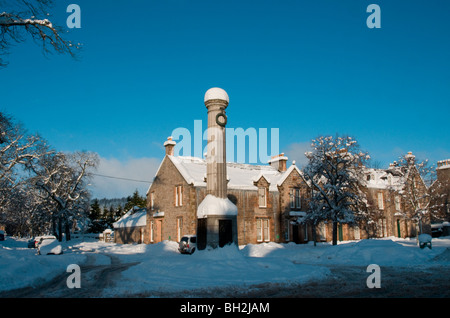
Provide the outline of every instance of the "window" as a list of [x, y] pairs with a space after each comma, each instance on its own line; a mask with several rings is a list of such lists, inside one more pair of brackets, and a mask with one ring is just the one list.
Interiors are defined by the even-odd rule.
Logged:
[[395, 196], [395, 207], [396, 211], [400, 211], [401, 209], [401, 200], [400, 196]]
[[387, 237], [387, 226], [386, 219], [384, 218], [378, 220], [378, 237]]
[[154, 230], [153, 232], [154, 226], [154, 221], [151, 221], [150, 228], [150, 242], [154, 242]]
[[260, 242], [268, 242], [270, 239], [269, 223], [269, 219], [261, 219], [261, 218], [256, 220], [257, 226], [257, 241]]
[[378, 194], [378, 205], [379, 209], [383, 210], [384, 209], [384, 205], [383, 194], [384, 193], [380, 192]]
[[294, 190], [294, 189], [291, 188], [289, 194], [290, 208], [295, 208]]
[[155, 194], [156, 193], [152, 192], [150, 194], [150, 207], [152, 211], [154, 208]]
[[318, 232], [319, 239], [322, 241], [326, 241], [326, 224], [323, 222], [321, 222], [318, 226], [317, 228]]
[[300, 189], [296, 188], [292, 188], [290, 189], [289, 198], [290, 204], [290, 208], [295, 209], [299, 209], [301, 208], [301, 204]]
[[182, 217], [178, 217], [180, 218], [177, 218], [177, 241], [180, 242], [182, 235], [182, 227], [183, 221]]
[[296, 208], [300, 209], [301, 207], [301, 206], [300, 189], [295, 189], [294, 194], [295, 192], [295, 202]]
[[267, 205], [267, 201], [266, 188], [260, 187], [262, 188], [258, 188], [258, 195], [259, 207], [266, 207]]
[[182, 186], [175, 186], [175, 206], [182, 206]]
[[286, 241], [290, 241], [290, 220], [288, 220], [290, 219], [286, 220], [286, 226], [285, 235], [285, 239]]
[[360, 233], [360, 229], [359, 226], [355, 226], [354, 229], [354, 238], [355, 240], [359, 240], [361, 237]]

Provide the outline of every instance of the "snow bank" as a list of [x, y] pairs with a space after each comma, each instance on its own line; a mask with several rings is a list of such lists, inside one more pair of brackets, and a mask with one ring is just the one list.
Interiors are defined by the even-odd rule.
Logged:
[[178, 243], [169, 241], [165, 241], [152, 245], [147, 245], [145, 253], [141, 255], [142, 263], [132, 267], [123, 272], [123, 280], [108, 292], [108, 296], [119, 295], [126, 293], [133, 293], [157, 291], [171, 292], [204, 288], [235, 286], [243, 287], [256, 284], [275, 282], [294, 282], [298, 283], [307, 281], [311, 279], [323, 279], [330, 274], [329, 269], [321, 266], [301, 265], [294, 264], [290, 259], [282, 259], [250, 257], [234, 245], [226, 246], [222, 248], [198, 251], [191, 255], [183, 255], [178, 252]]
[[29, 286], [36, 286], [66, 271], [68, 264], [83, 264], [86, 260], [86, 255], [77, 253], [65, 252], [61, 255], [37, 255], [37, 250], [33, 248], [27, 248], [27, 239], [17, 239], [7, 238], [6, 241], [1, 242], [0, 247], [0, 291], [2, 291]]
[[188, 290], [222, 287], [246, 288], [252, 285], [268, 283], [300, 283], [328, 278], [331, 274], [330, 269], [335, 265], [366, 266], [373, 264], [403, 267], [450, 266], [450, 237], [440, 238], [433, 238], [433, 249], [420, 249], [417, 245], [416, 239], [393, 238], [341, 242], [336, 247], [328, 243], [306, 244], [280, 244], [272, 242], [259, 244], [250, 244], [238, 247], [232, 245], [222, 248], [197, 251], [192, 255], [183, 255], [178, 252], [178, 243], [171, 241], [165, 241], [155, 244], [120, 244], [95, 241], [84, 242], [78, 241], [62, 242], [64, 255], [36, 255], [36, 249], [27, 249], [27, 241], [9, 238], [0, 244], [0, 291], [8, 290], [27, 286], [35, 286], [65, 272], [69, 264], [92, 264], [110, 265], [111, 257], [123, 264], [138, 263], [122, 272], [122, 277], [105, 292], [104, 297], [134, 295], [138, 293], [165, 292], [180, 292]]

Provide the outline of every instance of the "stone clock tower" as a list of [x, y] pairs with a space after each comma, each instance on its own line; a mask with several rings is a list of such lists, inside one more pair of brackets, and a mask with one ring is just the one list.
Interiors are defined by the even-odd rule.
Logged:
[[228, 199], [227, 194], [226, 140], [226, 131], [227, 117], [225, 111], [229, 102], [229, 98], [227, 94], [223, 89], [215, 87], [208, 90], [205, 95], [204, 100], [205, 105], [208, 111], [207, 148], [206, 198], [199, 205], [197, 211], [198, 224], [197, 229], [198, 248], [203, 250], [207, 246], [214, 247], [222, 247], [231, 243], [238, 245], [237, 234], [237, 207]]

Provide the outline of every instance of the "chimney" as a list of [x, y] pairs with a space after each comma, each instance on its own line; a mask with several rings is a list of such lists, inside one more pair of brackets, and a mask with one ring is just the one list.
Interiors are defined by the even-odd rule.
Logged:
[[287, 163], [288, 157], [285, 156], [284, 153], [281, 153], [281, 154], [274, 156], [268, 161], [269, 165], [273, 167], [279, 171], [279, 172], [283, 172], [287, 170], [286, 163]]
[[409, 166], [410, 165], [414, 165], [415, 163], [415, 154], [414, 156], [410, 150], [406, 156], [405, 154], [405, 158]]
[[437, 179], [441, 182], [445, 183], [449, 183], [450, 181], [450, 159], [445, 159], [447, 160], [442, 160], [437, 162], [437, 166], [436, 170], [437, 174]]
[[174, 148], [176, 144], [176, 142], [172, 140], [172, 136], [171, 136], [166, 139], [168, 140], [164, 142], [164, 146], [166, 150], [166, 155], [174, 156]]

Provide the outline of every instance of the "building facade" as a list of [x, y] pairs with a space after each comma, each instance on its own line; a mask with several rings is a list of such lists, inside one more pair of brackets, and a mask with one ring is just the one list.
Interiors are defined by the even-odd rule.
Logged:
[[[254, 165], [234, 163], [227, 163], [227, 173], [228, 197], [238, 208], [237, 224], [238, 240], [240, 245], [268, 242], [286, 242], [305, 243], [314, 240], [319, 241], [332, 241], [332, 223], [324, 221], [314, 227], [302, 221], [308, 212], [311, 189], [299, 168], [294, 163], [287, 167], [288, 158], [283, 153], [271, 159], [268, 165]], [[420, 232], [431, 232], [429, 217], [418, 220], [412, 211], [416, 211], [421, 205], [425, 206], [427, 188], [412, 161], [407, 170], [392, 163], [388, 169], [365, 169], [367, 201], [367, 207], [370, 211], [371, 221], [359, 224], [338, 224], [338, 240], [350, 240], [374, 237], [414, 237]], [[197, 208], [206, 196], [206, 160], [193, 157], [173, 156], [173, 149], [176, 143], [170, 138], [165, 142], [166, 154], [147, 193], [147, 234], [144, 243], [155, 243], [165, 240], [179, 241], [183, 235], [197, 233]], [[413, 203], [406, 194], [411, 191], [424, 198]]]
[[[306, 213], [307, 199], [309, 188], [299, 168], [294, 164], [286, 168], [287, 158], [283, 154], [272, 159], [269, 165], [254, 165], [234, 163], [227, 163], [227, 188], [228, 199], [236, 205], [238, 210], [237, 223], [238, 240], [239, 244], [259, 243], [273, 241], [277, 242], [296, 241], [300, 242], [305, 236], [302, 227], [293, 223], [303, 214]], [[155, 243], [164, 240], [172, 240], [179, 241], [184, 234], [195, 234], [197, 227], [197, 210], [199, 205], [207, 195], [206, 186], [206, 160], [192, 157], [179, 157], [173, 156], [173, 148], [176, 144], [169, 139], [165, 144], [166, 148], [166, 154], [147, 193], [147, 220], [148, 230], [150, 234], [147, 243]]]

